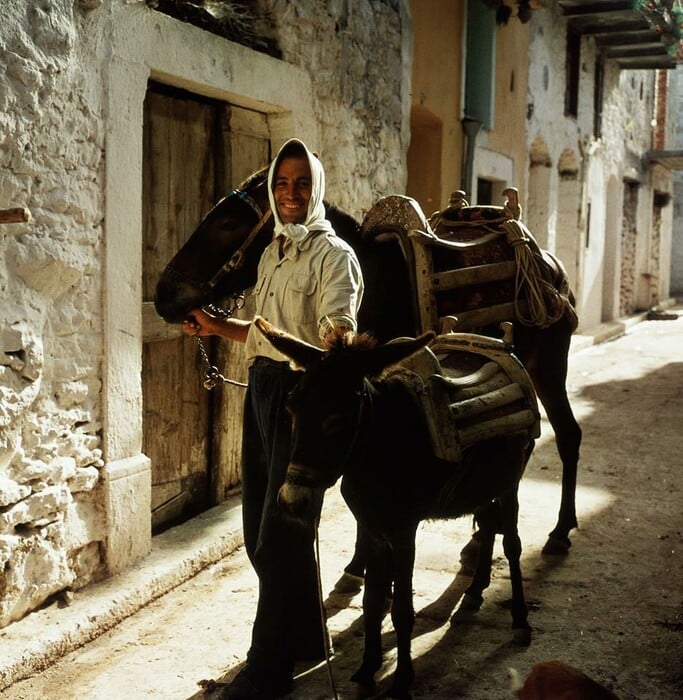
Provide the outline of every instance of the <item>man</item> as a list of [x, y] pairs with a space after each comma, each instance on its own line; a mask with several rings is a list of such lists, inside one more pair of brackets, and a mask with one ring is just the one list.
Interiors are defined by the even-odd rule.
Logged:
[[[223, 697], [236, 700], [277, 698], [290, 691], [295, 661], [318, 661], [326, 658], [327, 636], [319, 596], [313, 546], [314, 530], [286, 521], [276, 504], [277, 492], [283, 483], [290, 455], [291, 423], [285, 408], [285, 399], [301, 377], [248, 320], [214, 318], [196, 309], [183, 324], [183, 330], [190, 335], [216, 335], [243, 343], [250, 364], [244, 416], [242, 454], [243, 521], [246, 551], [259, 578], [259, 598], [246, 665], [224, 692]], [[256, 312], [276, 326], [312, 344], [325, 347], [325, 338], [336, 326], [355, 333], [357, 314], [364, 288], [359, 263], [351, 247], [336, 235], [325, 215], [324, 203], [325, 178], [321, 163], [299, 139], [291, 139], [284, 144], [271, 165], [268, 178], [269, 197], [275, 223], [274, 238], [261, 257], [254, 291]]]

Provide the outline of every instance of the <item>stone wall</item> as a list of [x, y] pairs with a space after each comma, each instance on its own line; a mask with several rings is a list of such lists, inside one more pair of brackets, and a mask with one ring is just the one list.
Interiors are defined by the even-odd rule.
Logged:
[[[557, 240], [557, 249], [575, 282], [580, 328], [587, 329], [612, 318], [618, 312], [619, 300], [622, 311], [639, 307], [650, 293], [649, 279], [655, 265], [669, 265], [664, 249], [656, 261], [652, 258], [653, 174], [647, 169], [643, 156], [651, 147], [656, 72], [647, 70], [621, 70], [614, 61], [606, 61], [604, 73], [600, 133], [594, 134], [595, 65], [600, 57], [593, 38], [582, 37], [577, 118], [564, 115], [565, 75], [565, 52], [556, 49], [565, 46], [567, 21], [556, 3], [549, 3], [544, 10], [532, 13], [529, 92], [530, 104], [527, 137], [530, 153], [537, 142], [545, 145], [549, 170], [542, 195], [548, 201], [549, 241]], [[577, 193], [572, 202], [561, 202], [565, 193], [558, 168], [563, 154], [571, 154], [576, 162]], [[613, 211], [624, 211], [627, 199], [623, 182], [638, 182], [637, 201], [629, 204], [629, 213], [615, 223]], [[629, 278], [625, 283], [620, 278], [623, 270]], [[616, 260], [606, 260], [605, 255], [618, 256]], [[610, 182], [620, 183], [618, 187], [609, 187]]]
[[[140, 307], [142, 102], [149, 77], [272, 113], [273, 147], [293, 132], [301, 135], [320, 151], [328, 173], [328, 198], [359, 217], [380, 195], [404, 191], [409, 111], [410, 21], [405, 2], [372, 0], [341, 2], [259, 0], [270, 14], [284, 60], [280, 63], [154, 11], [142, 0], [14, 0], [3, 4], [0, 44], [5, 69], [0, 75], [0, 209], [26, 205], [34, 215], [31, 223], [0, 225], [0, 625], [6, 626], [60, 591], [77, 589], [129, 565], [150, 550], [149, 461], [140, 452], [141, 411], [140, 362], [142, 339]], [[296, 84], [282, 84], [280, 65], [294, 66]], [[301, 93], [307, 80], [311, 92]]]
[[275, 38], [285, 61], [301, 67], [310, 74], [316, 120], [320, 125], [321, 142], [319, 147], [326, 169], [329, 199], [358, 217], [379, 198], [388, 194], [405, 192], [406, 179], [405, 156], [409, 144], [408, 123], [410, 107], [410, 67], [412, 60], [412, 33], [406, 3], [398, 0], [357, 0], [353, 2], [305, 0], [293, 3], [282, 0], [260, 0], [275, 22]]
[[0, 28], [0, 50], [5, 58], [0, 76], [0, 208], [28, 206], [34, 216], [31, 223], [0, 226], [0, 340], [0, 627], [18, 618], [57, 591], [82, 586], [101, 575], [100, 544], [106, 535], [104, 514], [98, 492], [99, 470], [103, 463], [101, 450], [100, 369], [102, 354], [101, 311], [101, 281], [103, 154], [104, 135], [97, 104], [89, 102], [79, 37], [83, 21], [70, 0], [5, 3]]

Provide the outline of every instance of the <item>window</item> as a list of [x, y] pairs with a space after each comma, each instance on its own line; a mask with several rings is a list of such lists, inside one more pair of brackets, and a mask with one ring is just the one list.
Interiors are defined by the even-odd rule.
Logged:
[[568, 29], [567, 38], [566, 70], [565, 111], [565, 116], [578, 117], [578, 100], [580, 68], [580, 50], [581, 38], [579, 34]]
[[493, 129], [493, 116], [495, 73], [495, 53], [496, 33], [495, 10], [483, 4], [481, 0], [468, 0], [467, 11], [467, 44], [465, 90], [465, 117], [478, 121], [487, 129]]

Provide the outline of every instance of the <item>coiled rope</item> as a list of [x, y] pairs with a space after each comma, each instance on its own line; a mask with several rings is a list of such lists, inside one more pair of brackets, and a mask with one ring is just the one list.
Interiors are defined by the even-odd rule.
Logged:
[[527, 228], [519, 220], [509, 219], [500, 225], [506, 234], [507, 241], [514, 251], [517, 270], [515, 280], [515, 312], [517, 320], [524, 326], [546, 328], [560, 320], [570, 306], [568, 297], [560, 293], [549, 278], [549, 271], [542, 257], [542, 253]]

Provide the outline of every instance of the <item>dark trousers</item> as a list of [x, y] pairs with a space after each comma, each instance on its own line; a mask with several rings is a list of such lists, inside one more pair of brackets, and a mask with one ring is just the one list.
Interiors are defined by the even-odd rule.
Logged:
[[242, 457], [243, 520], [246, 551], [259, 579], [259, 597], [248, 660], [250, 667], [268, 674], [291, 674], [295, 660], [319, 660], [325, 657], [325, 636], [320, 607], [314, 549], [314, 527], [292, 522], [283, 515], [277, 503], [278, 490], [284, 481], [290, 454], [291, 434], [291, 420], [285, 408], [286, 397], [298, 381], [299, 373], [292, 371], [286, 363], [266, 364], [258, 361], [249, 368], [249, 383], [245, 399]]

